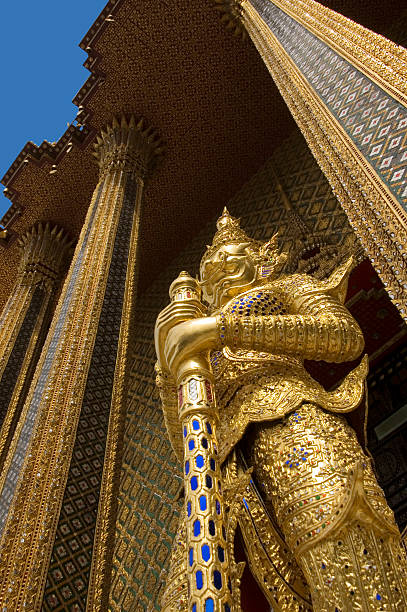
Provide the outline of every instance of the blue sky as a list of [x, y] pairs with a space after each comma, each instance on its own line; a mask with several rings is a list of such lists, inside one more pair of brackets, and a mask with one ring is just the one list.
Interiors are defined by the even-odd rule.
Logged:
[[[56, 141], [76, 114], [77, 109], [72, 103], [72, 99], [90, 73], [82, 65], [88, 55], [77, 46], [82, 38], [106, 4], [107, 0], [21, 0], [1, 3], [0, 68], [1, 89], [0, 104], [1, 115], [0, 132], [0, 176], [1, 178], [29, 139], [39, 145], [43, 140]], [[0, 219], [10, 204], [0, 190]]]

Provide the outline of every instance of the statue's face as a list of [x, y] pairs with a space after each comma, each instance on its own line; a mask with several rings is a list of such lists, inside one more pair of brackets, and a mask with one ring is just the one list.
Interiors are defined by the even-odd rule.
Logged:
[[255, 283], [256, 277], [256, 264], [246, 250], [248, 243], [234, 245], [226, 245], [222, 246], [209, 258], [205, 262], [201, 271], [201, 279], [203, 296], [206, 301], [216, 307], [218, 307], [225, 303], [232, 297], [248, 289]]

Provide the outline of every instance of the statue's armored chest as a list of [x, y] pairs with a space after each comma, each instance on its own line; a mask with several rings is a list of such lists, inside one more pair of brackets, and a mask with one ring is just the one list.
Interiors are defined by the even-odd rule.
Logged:
[[[226, 347], [223, 351], [216, 351], [212, 353], [211, 358], [213, 371], [217, 382], [221, 384], [230, 382], [243, 374], [266, 364], [270, 361], [271, 356], [267, 353], [261, 353], [252, 351], [240, 350], [232, 351]], [[268, 286], [266, 290], [250, 291], [231, 300], [224, 310], [228, 314], [237, 319], [241, 317], [279, 315], [287, 313], [287, 306], [283, 297], [280, 291], [272, 292]]]
[[264, 316], [268, 315], [285, 314], [287, 311], [283, 298], [279, 292], [275, 294], [269, 290], [258, 290], [240, 295], [227, 304], [226, 312], [235, 316], [241, 316], [260, 315]]

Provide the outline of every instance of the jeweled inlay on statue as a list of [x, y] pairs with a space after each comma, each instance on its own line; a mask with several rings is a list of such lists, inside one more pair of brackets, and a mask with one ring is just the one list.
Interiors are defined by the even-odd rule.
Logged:
[[286, 256], [278, 252], [276, 236], [265, 245], [250, 239], [225, 209], [217, 224], [218, 229], [201, 262], [199, 283], [183, 272], [171, 287], [172, 303], [159, 314], [156, 326], [157, 371], [167, 428], [173, 447], [184, 467], [185, 509], [174, 545], [170, 571], [163, 599], [163, 610], [219, 611], [240, 610], [239, 584], [242, 567], [234, 562], [233, 546], [236, 527], [240, 525], [251, 569], [274, 610], [302, 610], [335, 611], [407, 609], [406, 560], [400, 545], [400, 534], [368, 458], [343, 414], [358, 409], [364, 397], [367, 357], [348, 375], [336, 390], [328, 392], [305, 371], [304, 358], [338, 363], [353, 360], [361, 355], [365, 343], [359, 326], [344, 305], [351, 260], [338, 268], [323, 282], [305, 274], [280, 274]]

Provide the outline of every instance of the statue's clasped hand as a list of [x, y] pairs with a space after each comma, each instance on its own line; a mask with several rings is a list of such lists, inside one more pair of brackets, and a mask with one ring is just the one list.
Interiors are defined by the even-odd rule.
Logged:
[[176, 379], [180, 365], [188, 359], [200, 354], [218, 348], [219, 342], [216, 317], [201, 317], [191, 320], [182, 322], [175, 326], [169, 331], [165, 342], [164, 353], [165, 360], [171, 373]]
[[211, 349], [216, 344], [217, 338], [216, 319], [212, 317], [205, 317], [205, 306], [188, 302], [175, 302], [170, 304], [161, 311], [157, 319], [155, 329], [155, 345], [160, 367], [165, 371], [175, 376], [180, 363], [192, 355]]

